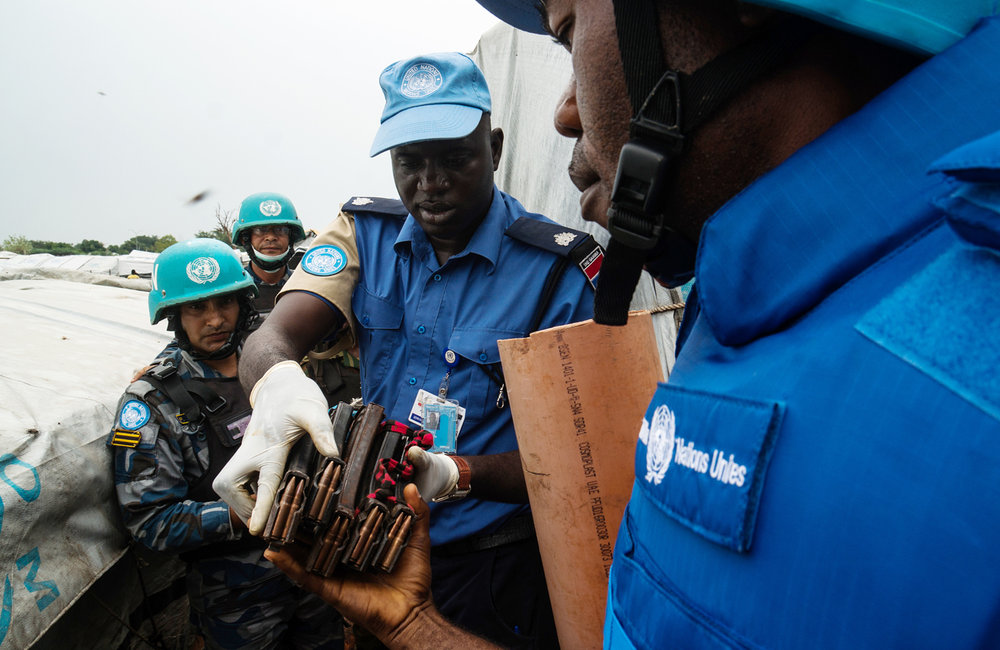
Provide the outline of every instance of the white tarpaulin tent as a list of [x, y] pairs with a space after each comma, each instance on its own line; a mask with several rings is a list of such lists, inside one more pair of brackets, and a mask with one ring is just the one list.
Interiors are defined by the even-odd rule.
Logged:
[[[162, 326], [148, 326], [147, 291], [45, 278], [7, 279], [19, 274], [0, 272], [0, 440], [0, 591], [0, 648], [27, 648], [64, 610], [122, 555], [125, 546], [112, 493], [110, 455], [104, 444], [118, 399], [136, 368], [148, 363], [171, 338]], [[118, 281], [144, 289], [147, 281]], [[65, 277], [99, 276], [70, 271]]]
[[57, 256], [46, 253], [39, 253], [27, 255], [17, 255], [4, 251], [0, 258], [0, 271], [10, 271], [44, 269], [56, 269], [80, 271], [96, 274], [126, 277], [134, 269], [141, 277], [149, 277], [152, 271], [153, 262], [158, 254], [153, 252], [134, 250], [127, 255], [118, 256], [82, 255], [63, 255]]
[[127, 276], [133, 270], [142, 277], [150, 277], [152, 271], [153, 263], [158, 254], [152, 252], [133, 250], [127, 255], [117, 257], [117, 266], [115, 271], [118, 275]]
[[66, 255], [56, 256], [46, 253], [39, 253], [28, 255], [14, 256], [7, 259], [0, 260], [0, 270], [19, 270], [43, 268], [48, 269], [59, 269], [83, 271], [98, 274], [112, 275], [117, 274], [119, 264], [116, 256]]
[[[561, 136], [553, 128], [553, 115], [559, 98], [572, 74], [569, 55], [563, 48], [554, 46], [550, 37], [521, 32], [503, 23], [483, 34], [472, 57], [484, 72], [491, 92], [493, 126], [504, 129], [505, 137], [497, 181], [498, 186], [519, 200], [529, 210], [543, 214], [564, 225], [588, 232], [603, 244], [607, 244], [608, 232], [598, 225], [582, 219], [579, 202], [580, 192], [569, 179], [567, 169], [575, 141]], [[665, 375], [673, 365], [676, 330], [681, 312], [677, 309], [658, 310], [681, 303], [681, 292], [661, 287], [644, 271], [631, 303], [631, 309], [654, 311], [653, 320]]]

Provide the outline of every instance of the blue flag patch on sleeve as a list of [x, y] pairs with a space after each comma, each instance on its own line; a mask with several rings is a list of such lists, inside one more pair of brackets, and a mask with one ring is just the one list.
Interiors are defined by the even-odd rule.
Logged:
[[347, 265], [347, 255], [340, 247], [333, 245], [322, 245], [310, 249], [304, 256], [300, 265], [308, 274], [319, 276], [332, 276], [343, 270]]
[[113, 446], [135, 448], [141, 440], [140, 429], [150, 421], [151, 415], [149, 407], [142, 401], [131, 399], [123, 404], [117, 419], [117, 424], [113, 432], [110, 444]]
[[118, 420], [119, 428], [129, 431], [136, 431], [146, 424], [150, 420], [151, 414], [149, 407], [143, 402], [133, 399], [127, 401], [122, 407]]

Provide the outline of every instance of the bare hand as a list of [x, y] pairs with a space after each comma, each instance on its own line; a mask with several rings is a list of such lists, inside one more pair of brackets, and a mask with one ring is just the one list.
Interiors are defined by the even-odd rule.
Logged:
[[137, 381], [152, 368], [153, 368], [155, 364], [149, 364], [145, 366], [136, 370], [133, 375], [130, 381], [135, 382]]
[[296, 557], [286, 549], [265, 552], [265, 557], [276, 565], [294, 581], [316, 594], [337, 609], [347, 618], [363, 626], [389, 645], [408, 623], [424, 610], [433, 609], [430, 587], [431, 576], [430, 565], [429, 509], [414, 484], [405, 486], [404, 497], [418, 517], [408, 544], [391, 574], [340, 572], [327, 579], [307, 572], [303, 565], [303, 557]]

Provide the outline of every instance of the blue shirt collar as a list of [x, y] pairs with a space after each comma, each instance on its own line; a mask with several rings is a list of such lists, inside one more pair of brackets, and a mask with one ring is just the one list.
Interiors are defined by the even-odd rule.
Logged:
[[[451, 258], [456, 259], [474, 254], [489, 262], [492, 271], [499, 257], [501, 243], [506, 229], [514, 221], [510, 216], [514, 213], [506, 203], [516, 201], [502, 192], [494, 184], [492, 201], [485, 217], [462, 252]], [[435, 271], [438, 267], [435, 255], [427, 237], [412, 215], [408, 215], [394, 243], [394, 249], [398, 255], [405, 256], [411, 253]]]
[[1000, 60], [1000, 20], [983, 21], [972, 34], [952, 48], [930, 60], [874, 100], [740, 193], [708, 220], [701, 234], [696, 270], [702, 313], [719, 341], [726, 345], [741, 345], [780, 328], [815, 305], [888, 252], [943, 217], [931, 204], [948, 189], [943, 175], [925, 172], [940, 155], [1000, 127], [994, 99], [1000, 84], [1000, 67], [981, 63]]

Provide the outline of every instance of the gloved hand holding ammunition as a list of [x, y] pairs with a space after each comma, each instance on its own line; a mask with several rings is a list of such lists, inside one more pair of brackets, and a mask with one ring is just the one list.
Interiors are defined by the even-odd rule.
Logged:
[[[304, 432], [308, 432], [319, 452], [328, 457], [340, 457], [335, 441], [326, 399], [317, 384], [306, 377], [298, 363], [287, 359], [271, 367], [254, 386], [250, 396], [250, 402], [254, 410], [243, 441], [233, 457], [213, 481], [213, 488], [230, 506], [242, 520], [248, 521], [251, 534], [259, 535], [265, 526], [291, 448]], [[251, 496], [250, 486], [256, 476], [255, 501]]]
[[407, 457], [414, 466], [415, 472], [413, 483], [417, 485], [420, 494], [431, 500], [441, 500], [451, 495], [457, 489], [459, 478], [459, 469], [454, 457], [441, 453], [430, 453], [419, 447], [413, 447], [407, 452]]

